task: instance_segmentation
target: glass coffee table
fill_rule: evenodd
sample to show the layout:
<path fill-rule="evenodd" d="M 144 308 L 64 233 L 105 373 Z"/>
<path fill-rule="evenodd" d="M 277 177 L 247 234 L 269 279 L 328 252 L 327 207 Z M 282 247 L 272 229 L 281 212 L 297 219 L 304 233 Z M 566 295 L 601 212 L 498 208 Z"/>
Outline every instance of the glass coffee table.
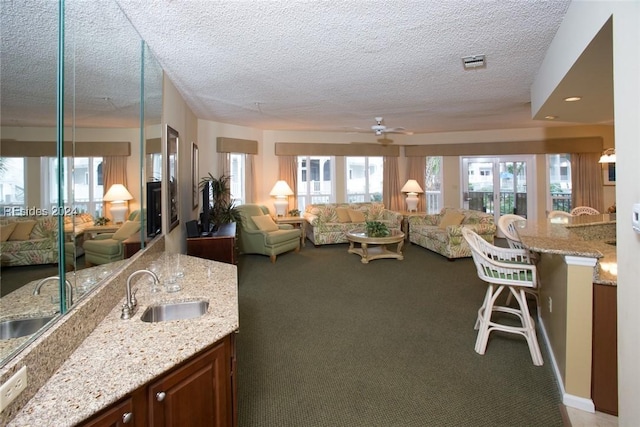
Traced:
<path fill-rule="evenodd" d="M 357 254 L 361 256 L 361 262 L 365 264 L 372 260 L 387 258 L 394 258 L 400 260 L 404 259 L 401 251 L 404 241 L 404 233 L 395 229 L 390 231 L 390 235 L 383 237 L 370 237 L 365 231 L 359 230 L 353 230 L 346 233 L 347 238 L 349 242 L 349 246 L 348 253 Z M 398 244 L 395 252 L 388 250 L 386 245 Z M 361 246 L 356 247 L 356 243 Z M 370 245 L 374 245 L 372 248 Z"/>

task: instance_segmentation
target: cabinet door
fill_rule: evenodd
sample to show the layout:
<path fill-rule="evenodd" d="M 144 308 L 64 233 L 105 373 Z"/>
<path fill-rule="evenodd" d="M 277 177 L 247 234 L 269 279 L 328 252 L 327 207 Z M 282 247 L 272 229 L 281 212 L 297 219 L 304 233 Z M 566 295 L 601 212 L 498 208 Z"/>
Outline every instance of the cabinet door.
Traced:
<path fill-rule="evenodd" d="M 136 423 L 133 407 L 133 402 L 131 398 L 128 398 L 123 401 L 112 406 L 90 420 L 82 424 L 85 427 L 127 427 L 141 425 L 140 423 Z"/>
<path fill-rule="evenodd" d="M 149 425 L 155 426 L 226 427 L 231 425 L 232 419 L 232 401 L 230 371 L 230 338 L 226 337 L 211 349 L 179 368 L 166 375 L 148 387 L 149 415 Z"/>

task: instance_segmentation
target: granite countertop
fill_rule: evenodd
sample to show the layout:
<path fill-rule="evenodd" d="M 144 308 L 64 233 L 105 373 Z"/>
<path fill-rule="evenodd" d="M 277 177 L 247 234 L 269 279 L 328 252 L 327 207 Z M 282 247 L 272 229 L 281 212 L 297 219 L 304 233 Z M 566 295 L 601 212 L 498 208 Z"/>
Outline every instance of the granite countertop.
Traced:
<path fill-rule="evenodd" d="M 33 294 L 36 284 L 43 279 L 39 279 L 28 283 L 0 299 L 0 320 L 18 319 L 54 316 L 59 313 L 59 291 L 58 284 L 54 282 L 43 284 L 39 295 Z M 74 287 L 74 299 L 76 303 L 85 293 L 89 291 L 103 279 L 121 267 L 123 260 L 112 263 L 88 268 L 74 272 L 66 273 L 66 277 Z M 24 337 L 0 340 L 0 360 L 7 357 L 31 339 L 34 335 L 22 336 Z"/>
<path fill-rule="evenodd" d="M 237 285 L 237 266 L 178 254 L 161 254 L 157 261 L 165 267 L 179 265 L 186 275 L 178 280 L 182 290 L 174 293 L 161 292 L 152 294 L 149 275 L 140 275 L 133 280 L 133 287 L 137 289 L 138 310 L 130 320 L 120 320 L 122 303 L 117 305 L 93 331 L 8 425 L 11 426 L 31 426 L 54 425 L 58 427 L 74 425 L 86 419 L 194 355 L 229 334 L 237 330 L 239 326 Z M 141 322 L 140 317 L 148 305 L 166 302 L 192 301 L 200 299 L 209 300 L 208 312 L 199 318 L 153 323 Z M 122 293 L 124 302 L 125 289 Z"/>
<path fill-rule="evenodd" d="M 615 214 L 602 214 L 604 215 L 581 216 L 551 220 L 533 221 L 519 221 L 515 223 L 517 232 L 524 245 L 532 251 L 536 252 L 581 257 L 596 258 L 598 262 L 594 271 L 594 283 L 613 285 L 617 285 L 617 259 L 615 241 Z"/>

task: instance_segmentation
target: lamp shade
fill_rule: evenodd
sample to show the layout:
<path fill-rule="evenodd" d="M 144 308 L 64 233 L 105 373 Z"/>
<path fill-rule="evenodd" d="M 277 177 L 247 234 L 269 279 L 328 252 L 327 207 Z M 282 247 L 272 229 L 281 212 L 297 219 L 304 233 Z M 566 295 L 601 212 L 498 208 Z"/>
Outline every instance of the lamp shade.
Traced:
<path fill-rule="evenodd" d="M 106 193 L 103 198 L 104 201 L 113 202 L 122 202 L 127 201 L 133 199 L 133 196 L 129 192 L 124 185 L 120 184 L 113 184 Z"/>
<path fill-rule="evenodd" d="M 283 180 L 278 180 L 280 181 L 277 181 L 270 193 L 270 196 L 277 196 L 275 197 L 282 196 L 289 196 L 294 194 L 293 192 L 287 183 Z"/>
<path fill-rule="evenodd" d="M 411 179 L 406 182 L 406 184 L 402 187 L 401 192 L 406 193 L 423 193 L 422 189 L 416 180 L 412 179 Z"/>
<path fill-rule="evenodd" d="M 599 160 L 599 163 L 616 163 L 616 158 L 615 149 L 611 148 L 607 148 L 603 153 Z"/>

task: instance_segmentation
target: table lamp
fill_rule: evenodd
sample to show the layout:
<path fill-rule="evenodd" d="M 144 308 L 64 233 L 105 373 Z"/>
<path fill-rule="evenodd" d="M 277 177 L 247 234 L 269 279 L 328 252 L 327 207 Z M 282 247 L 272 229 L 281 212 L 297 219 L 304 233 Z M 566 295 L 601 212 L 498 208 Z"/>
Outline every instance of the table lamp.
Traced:
<path fill-rule="evenodd" d="M 124 222 L 127 211 L 128 210 L 127 201 L 133 199 L 133 197 L 128 191 L 124 185 L 120 184 L 113 184 L 104 196 L 103 200 L 111 203 L 110 211 L 114 224 L 119 224 Z"/>
<path fill-rule="evenodd" d="M 284 180 L 280 180 L 276 182 L 276 183 L 270 193 L 270 196 L 275 196 L 274 206 L 276 211 L 276 216 L 285 216 L 288 206 L 288 196 L 295 194 Z"/>
<path fill-rule="evenodd" d="M 417 211 L 418 200 L 418 193 L 423 193 L 422 189 L 416 180 L 410 179 L 406 183 L 402 188 L 400 192 L 407 193 L 406 201 L 407 207 L 407 212 Z"/>

